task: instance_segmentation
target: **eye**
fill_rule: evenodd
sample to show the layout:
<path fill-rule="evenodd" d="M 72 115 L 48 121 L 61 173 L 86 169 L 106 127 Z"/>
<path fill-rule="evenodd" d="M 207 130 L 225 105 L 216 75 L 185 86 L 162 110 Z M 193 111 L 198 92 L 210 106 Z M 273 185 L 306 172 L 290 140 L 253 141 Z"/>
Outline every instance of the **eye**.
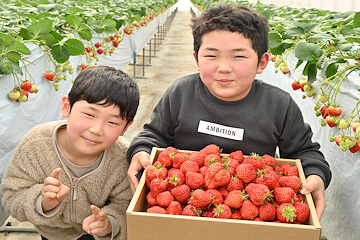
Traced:
<path fill-rule="evenodd" d="M 120 125 L 118 123 L 114 122 L 109 122 L 109 124 L 114 125 Z"/>
<path fill-rule="evenodd" d="M 91 114 L 87 113 L 84 112 L 85 115 L 91 117 L 95 117 Z"/>
<path fill-rule="evenodd" d="M 244 56 L 238 55 L 240 56 L 235 56 L 235 58 L 245 58 L 245 56 Z"/>

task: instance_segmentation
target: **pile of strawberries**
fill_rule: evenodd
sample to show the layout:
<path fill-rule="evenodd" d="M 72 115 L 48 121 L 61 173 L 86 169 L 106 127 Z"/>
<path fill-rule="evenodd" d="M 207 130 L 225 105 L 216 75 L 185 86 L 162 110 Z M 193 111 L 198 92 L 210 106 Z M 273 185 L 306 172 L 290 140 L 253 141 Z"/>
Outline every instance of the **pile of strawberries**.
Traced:
<path fill-rule="evenodd" d="M 247 157 L 239 150 L 226 155 L 221 154 L 220 148 L 216 145 L 210 144 L 198 152 L 182 152 L 173 147 L 168 147 L 160 153 L 154 164 L 146 168 L 145 174 L 147 186 L 150 190 L 146 197 L 149 207 L 146 212 L 152 213 L 233 219 L 304 224 L 309 217 L 310 209 L 305 202 L 305 196 L 299 192 L 302 186 L 297 167 L 286 163 L 278 166 L 275 158 L 269 155 L 260 156 L 254 153 Z"/>

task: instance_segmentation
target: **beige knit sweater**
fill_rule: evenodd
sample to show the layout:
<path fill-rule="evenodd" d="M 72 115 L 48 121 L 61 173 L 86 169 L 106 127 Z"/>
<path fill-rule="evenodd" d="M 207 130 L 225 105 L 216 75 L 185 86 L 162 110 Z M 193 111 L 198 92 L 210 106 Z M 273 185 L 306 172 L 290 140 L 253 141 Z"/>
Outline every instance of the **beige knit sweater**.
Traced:
<path fill-rule="evenodd" d="M 82 223 L 84 219 L 92 214 L 89 206 L 92 204 L 97 206 L 109 215 L 114 217 L 119 222 L 120 230 L 114 239 L 126 239 L 126 210 L 131 199 L 132 195 L 127 175 L 128 165 L 126 158 L 126 153 L 128 146 L 128 142 L 120 137 L 110 148 L 106 150 L 100 166 L 95 170 L 78 179 L 76 183 L 71 179 L 57 153 L 53 136 L 57 127 L 66 123 L 66 121 L 56 121 L 36 126 L 27 133 L 20 142 L 2 179 L 1 190 L 3 195 L 2 204 L 7 212 L 13 217 L 20 221 L 29 221 L 34 225 L 39 233 L 50 240 L 69 240 L 76 239 L 85 233 L 82 229 Z M 62 183 L 70 187 L 70 194 L 64 199 L 58 212 L 53 217 L 45 217 L 35 212 L 35 201 L 41 193 L 45 178 L 49 176 L 54 169 L 60 167 L 66 171 L 61 171 L 59 178 Z M 74 194 L 73 187 L 75 187 L 76 194 Z"/>

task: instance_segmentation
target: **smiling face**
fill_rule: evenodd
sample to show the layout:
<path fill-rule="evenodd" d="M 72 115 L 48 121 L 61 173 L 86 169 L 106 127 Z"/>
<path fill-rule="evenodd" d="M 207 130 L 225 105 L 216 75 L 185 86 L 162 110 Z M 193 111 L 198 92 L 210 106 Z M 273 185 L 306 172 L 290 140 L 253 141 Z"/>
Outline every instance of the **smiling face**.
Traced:
<path fill-rule="evenodd" d="M 104 150 L 112 146 L 118 137 L 123 135 L 132 122 L 127 125 L 127 120 L 120 117 L 120 108 L 116 105 L 109 105 L 91 104 L 84 100 L 82 100 L 75 102 L 70 111 L 70 104 L 67 97 L 63 97 L 62 110 L 63 117 L 68 117 L 68 121 L 66 129 L 60 129 L 58 133 L 58 143 L 62 152 L 68 159 L 70 161 L 77 165 L 89 165 L 97 159 Z"/>
<path fill-rule="evenodd" d="M 251 45 L 251 41 L 239 33 L 222 30 L 220 31 L 213 31 L 203 35 L 200 47 L 198 53 L 198 59 L 194 56 L 197 63 L 200 76 L 202 81 L 213 95 L 218 98 L 225 101 L 236 101 L 244 98 L 249 92 L 256 75 L 262 73 L 268 62 L 269 57 L 268 53 L 264 53 L 259 62 L 257 54 L 253 49 Z"/>

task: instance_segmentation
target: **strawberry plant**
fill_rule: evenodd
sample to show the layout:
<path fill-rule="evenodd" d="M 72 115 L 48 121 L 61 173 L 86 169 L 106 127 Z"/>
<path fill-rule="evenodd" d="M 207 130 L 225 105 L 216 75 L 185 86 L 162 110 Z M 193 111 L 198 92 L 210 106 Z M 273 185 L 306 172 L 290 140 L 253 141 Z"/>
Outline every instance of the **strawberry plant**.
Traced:
<path fill-rule="evenodd" d="M 0 75 L 12 74 L 14 78 L 14 88 L 10 94 L 12 99 L 16 98 L 15 89 L 20 87 L 20 84 L 29 78 L 22 79 L 24 75 L 30 76 L 30 84 L 35 83 L 25 65 L 30 62 L 28 57 L 31 53 L 28 46 L 34 44 L 47 56 L 49 63 L 47 70 L 55 75 L 52 79 L 45 71 L 45 78 L 50 81 L 56 91 L 60 87 L 61 83 L 75 72 L 69 61 L 71 56 L 85 56 L 81 63 L 88 67 L 94 65 L 99 59 L 99 55 L 112 54 L 124 37 L 124 29 L 131 29 L 130 35 L 136 30 L 146 26 L 148 22 L 176 2 L 175 0 L 162 0 L 155 3 L 147 1 L 129 2 L 120 2 L 113 0 L 88 2 L 83 0 L 79 1 L 63 1 L 55 3 L 48 1 L 20 1 L 4 0 L 0 9 L 1 22 L 0 41 Z M 21 100 L 25 99 L 22 95 Z"/>

